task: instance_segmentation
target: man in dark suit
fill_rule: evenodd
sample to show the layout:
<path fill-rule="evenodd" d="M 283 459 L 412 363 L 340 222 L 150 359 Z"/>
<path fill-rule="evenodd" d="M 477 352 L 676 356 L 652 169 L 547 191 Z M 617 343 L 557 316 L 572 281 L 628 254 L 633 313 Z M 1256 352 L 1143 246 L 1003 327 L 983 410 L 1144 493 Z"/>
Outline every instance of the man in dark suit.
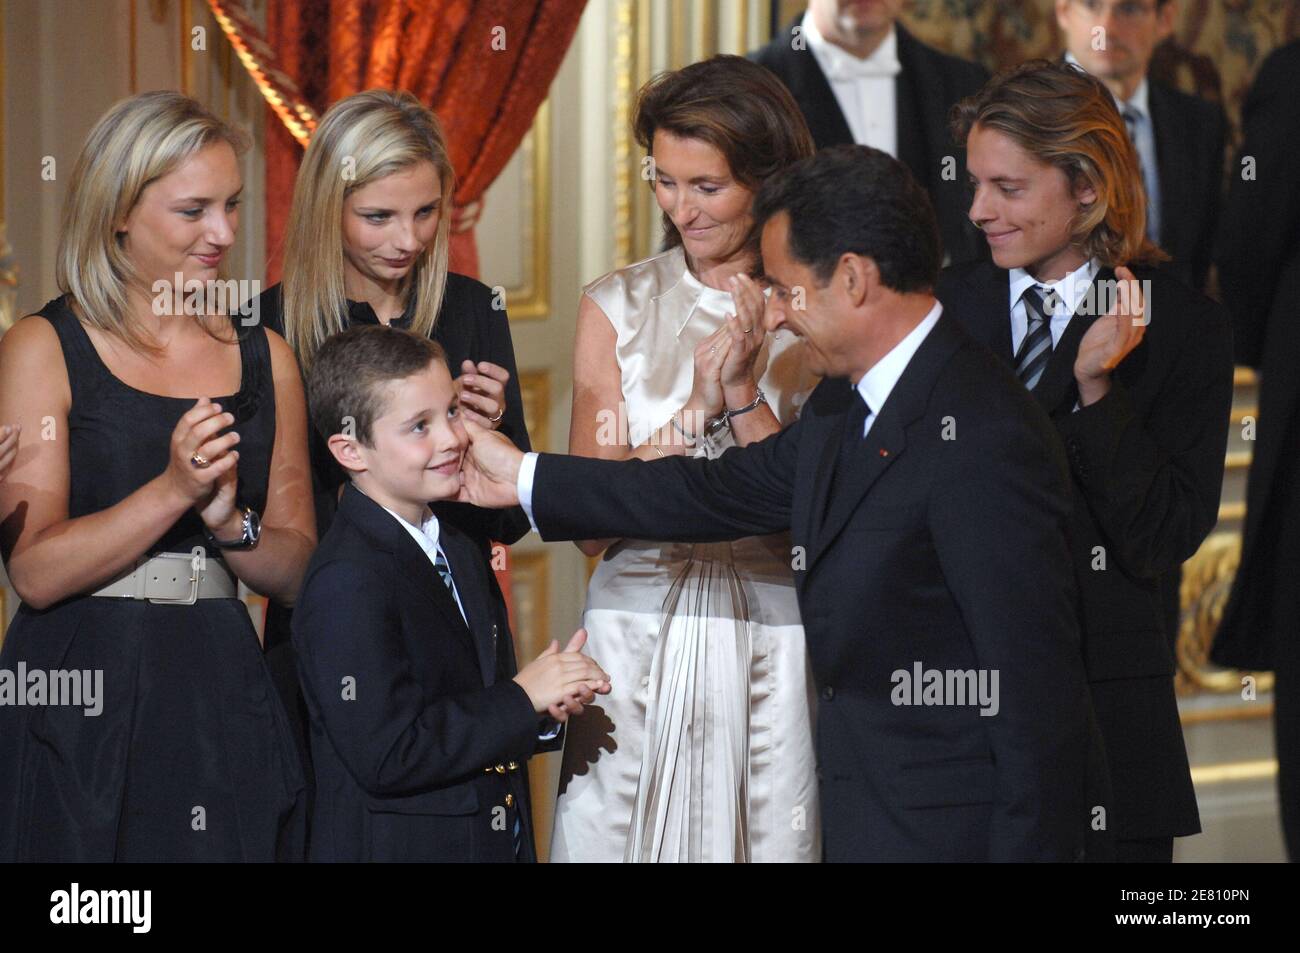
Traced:
<path fill-rule="evenodd" d="M 1114 797 L 1109 809 L 1120 860 L 1170 860 L 1174 837 L 1201 829 L 1173 686 L 1175 632 L 1167 629 L 1160 579 L 1192 555 L 1217 521 L 1232 389 L 1231 336 L 1224 309 L 1156 268 L 1124 265 L 1159 253 L 1143 239 L 1140 186 L 1135 182 L 1132 150 L 1112 148 L 1125 140 L 1122 121 L 1099 82 L 1067 65 L 1037 61 L 996 79 L 955 113 L 956 134 L 966 142 L 974 195 L 969 217 L 989 236 L 993 261 L 949 268 L 941 275 L 937 294 L 951 315 L 1012 368 L 1053 422 L 1070 460 L 1073 506 L 1069 535 L 1079 593 L 1079 618 L 1093 703 L 1105 739 Z M 1081 219 L 1095 223 L 1085 234 L 1075 230 Z M 1104 195 L 1114 203 L 1097 214 Z M 1130 182 L 1128 197 L 1116 182 Z"/>
<path fill-rule="evenodd" d="M 546 540 L 618 536 L 712 542 L 792 529 L 797 592 L 820 702 L 816 739 L 826 860 L 1080 860 L 1092 807 L 1085 796 L 1091 729 L 1064 533 L 1068 505 L 1066 464 L 1045 415 L 999 363 L 946 317 L 930 292 L 940 263 L 937 230 L 927 196 L 898 161 L 865 146 L 826 149 L 767 182 L 755 202 L 764 266 L 773 289 L 765 316 L 767 331 L 786 330 L 803 338 L 810 367 L 825 377 L 788 429 L 713 460 L 672 456 L 650 463 L 522 454 L 474 426 L 465 497 L 482 505 L 523 505 Z M 763 328 L 736 328 L 730 347 L 761 346 Z"/>
<path fill-rule="evenodd" d="M 504 603 L 491 587 L 487 568 L 471 538 L 432 515 L 427 501 L 457 497 L 466 439 L 445 357 L 435 341 L 400 330 L 375 326 L 350 329 L 329 339 L 315 358 L 307 387 L 313 422 L 348 477 L 333 522 L 310 561 L 292 619 L 293 643 L 310 720 L 311 753 L 316 782 L 309 859 L 319 861 L 535 861 L 525 761 L 533 752 L 558 745 L 559 724 L 608 687 L 595 661 L 579 653 L 586 636 L 580 631 L 562 654 L 553 646 L 517 673 Z"/>
<path fill-rule="evenodd" d="M 812 0 L 805 14 L 776 35 L 768 45 L 751 53 L 749 57 L 774 72 L 787 86 L 800 107 L 818 148 L 854 142 L 879 148 L 902 161 L 927 191 L 936 210 L 946 261 L 969 261 L 985 255 L 984 245 L 963 214 L 966 206 L 964 158 L 947 133 L 947 111 L 956 101 L 977 91 L 989 77 L 984 67 L 943 53 L 917 40 L 897 20 L 904 0 L 882 0 L 869 4 L 839 0 Z"/>
<path fill-rule="evenodd" d="M 1175 0 L 1055 0 L 1056 19 L 1065 40 L 1067 58 L 1101 80 L 1113 95 L 1141 159 L 1140 172 L 1148 193 L 1148 237 L 1171 255 L 1168 272 L 1198 290 L 1205 290 L 1217 232 L 1223 185 L 1226 118 L 1220 105 L 1182 92 L 1147 76 L 1155 46 L 1172 34 L 1176 9 Z"/>
<path fill-rule="evenodd" d="M 1300 44 L 1298 40 L 1274 51 L 1260 69 L 1243 109 L 1244 141 L 1231 179 L 1218 262 L 1223 299 L 1233 314 L 1237 362 L 1260 370 L 1259 416 L 1247 492 L 1247 512 L 1241 561 L 1212 651 L 1212 659 L 1222 666 L 1275 672 L 1275 731 L 1283 827 L 1291 860 L 1300 860 L 1300 653 L 1300 590 L 1293 581 L 1300 577 L 1300 319 L 1300 177 L 1296 173 L 1296 157 L 1300 152 L 1300 113 L 1295 102 L 1300 85 Z"/>

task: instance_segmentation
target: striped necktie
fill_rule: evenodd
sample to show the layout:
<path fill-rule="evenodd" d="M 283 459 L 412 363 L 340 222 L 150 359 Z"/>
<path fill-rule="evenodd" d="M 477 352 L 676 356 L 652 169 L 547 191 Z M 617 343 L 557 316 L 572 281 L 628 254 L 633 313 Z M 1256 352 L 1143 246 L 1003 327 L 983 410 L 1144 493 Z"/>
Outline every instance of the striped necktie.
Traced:
<path fill-rule="evenodd" d="M 449 565 L 440 547 L 436 553 L 434 564 L 435 569 L 448 590 L 454 595 L 455 590 L 453 585 L 451 573 Z"/>
<path fill-rule="evenodd" d="M 1045 313 L 1043 299 L 1035 286 L 1030 286 L 1022 295 L 1028 320 L 1028 329 L 1015 360 L 1015 371 L 1018 378 L 1029 390 L 1033 389 L 1039 380 L 1052 354 L 1052 340 L 1049 316 Z"/>

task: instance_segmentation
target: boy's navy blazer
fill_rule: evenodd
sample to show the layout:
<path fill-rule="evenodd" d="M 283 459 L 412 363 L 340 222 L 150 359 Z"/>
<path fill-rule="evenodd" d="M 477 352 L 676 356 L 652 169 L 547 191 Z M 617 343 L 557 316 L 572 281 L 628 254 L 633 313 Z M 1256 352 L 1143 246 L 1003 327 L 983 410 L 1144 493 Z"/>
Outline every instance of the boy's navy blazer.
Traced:
<path fill-rule="evenodd" d="M 310 860 L 507 861 L 515 859 L 513 822 L 521 820 L 521 860 L 535 860 L 525 760 L 539 748 L 540 719 L 519 684 L 504 603 L 491 595 L 487 568 L 472 541 L 444 522 L 439 534 L 469 625 L 426 554 L 397 519 L 351 484 L 345 486 L 334 521 L 311 559 L 293 616 L 293 641 L 310 718 L 310 737 L 317 788 L 309 853 Z"/>

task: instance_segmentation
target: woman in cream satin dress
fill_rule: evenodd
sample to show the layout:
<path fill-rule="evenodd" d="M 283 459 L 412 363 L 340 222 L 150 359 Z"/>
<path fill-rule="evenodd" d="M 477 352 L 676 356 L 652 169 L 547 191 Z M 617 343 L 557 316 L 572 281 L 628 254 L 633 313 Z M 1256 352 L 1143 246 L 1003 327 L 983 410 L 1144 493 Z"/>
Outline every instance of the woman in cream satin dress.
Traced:
<path fill-rule="evenodd" d="M 604 554 L 590 581 L 584 620 L 589 648 L 610 673 L 614 690 L 568 724 L 551 852 L 551 861 L 817 861 L 822 855 L 813 740 L 814 695 L 793 581 L 791 539 L 784 534 L 715 544 L 656 543 L 629 539 L 580 542 L 587 555 Z M 813 151 L 811 139 L 794 101 L 771 73 L 739 57 L 720 56 L 653 79 L 639 94 L 635 123 L 638 139 L 653 158 L 655 196 L 664 213 L 666 252 L 606 275 L 584 288 L 575 347 L 575 385 L 570 451 L 589 456 L 654 460 L 674 453 L 716 457 L 729 447 L 760 440 L 792 421 L 817 380 L 805 366 L 802 343 L 785 332 L 768 337 L 762 328 L 763 290 L 749 275 L 758 270 L 758 242 L 749 213 L 752 196 L 764 179 Z"/>

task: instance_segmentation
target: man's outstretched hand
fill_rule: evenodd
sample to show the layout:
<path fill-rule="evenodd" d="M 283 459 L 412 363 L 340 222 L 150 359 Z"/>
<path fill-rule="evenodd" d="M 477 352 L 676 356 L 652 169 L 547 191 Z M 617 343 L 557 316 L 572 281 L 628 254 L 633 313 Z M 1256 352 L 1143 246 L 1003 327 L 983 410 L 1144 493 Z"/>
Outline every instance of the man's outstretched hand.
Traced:
<path fill-rule="evenodd" d="M 457 501 L 470 503 L 484 508 L 507 508 L 519 504 L 516 486 L 520 466 L 524 455 L 507 437 L 498 432 L 483 428 L 466 418 L 463 425 L 471 441 L 462 465 L 461 486 Z"/>

